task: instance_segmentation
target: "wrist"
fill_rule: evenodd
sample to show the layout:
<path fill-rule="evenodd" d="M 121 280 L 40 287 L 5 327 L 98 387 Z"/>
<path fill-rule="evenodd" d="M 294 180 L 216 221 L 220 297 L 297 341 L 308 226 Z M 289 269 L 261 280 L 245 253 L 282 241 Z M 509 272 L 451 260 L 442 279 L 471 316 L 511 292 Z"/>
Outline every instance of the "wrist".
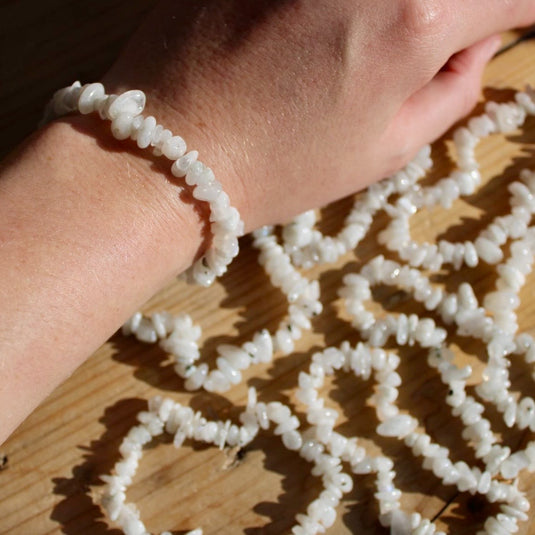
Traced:
<path fill-rule="evenodd" d="M 96 117 L 76 116 L 47 125 L 16 150 L 0 167 L 0 280 L 0 297 L 4 310 L 0 330 L 5 381 L 0 389 L 0 401 L 10 415 L 0 436 L 0 442 L 48 394 L 120 327 L 128 317 L 175 275 L 189 266 L 202 246 L 205 216 L 197 202 L 191 202 L 156 161 L 141 155 L 111 137 L 108 127 Z"/>
<path fill-rule="evenodd" d="M 230 204 L 230 200 L 221 183 L 215 177 L 213 170 L 197 159 L 199 154 L 197 150 L 187 150 L 187 144 L 181 136 L 173 135 L 172 131 L 159 124 L 153 115 L 142 115 L 146 105 L 146 94 L 138 89 L 128 90 L 119 94 L 108 94 L 101 83 L 92 83 L 81 86 L 80 82 L 76 82 L 56 92 L 46 110 L 46 118 L 77 112 L 85 115 L 98 113 L 102 119 L 111 121 L 111 131 L 115 140 L 134 140 L 139 149 L 149 149 L 152 154 L 172 162 L 171 174 L 181 180 L 184 190 L 190 192 L 192 197 L 198 201 L 205 212 L 209 207 L 209 215 L 205 217 L 206 225 L 210 230 L 210 247 L 187 271 L 187 278 L 204 286 L 209 286 L 215 278 L 226 272 L 228 266 L 239 250 L 237 238 L 244 233 L 244 225 L 238 210 Z"/>
<path fill-rule="evenodd" d="M 150 271 L 148 280 L 155 278 L 157 286 L 186 269 L 201 252 L 207 240 L 205 224 L 208 218 L 206 207 L 194 199 L 189 191 L 171 174 L 168 162 L 139 149 L 132 141 L 118 141 L 114 139 L 107 124 L 96 116 L 81 116 L 73 115 L 48 125 L 42 134 L 42 142 L 55 171 L 54 180 L 65 180 L 83 196 L 87 197 L 88 209 L 95 209 L 104 221 L 109 220 L 109 232 L 115 235 L 117 241 L 133 241 L 141 246 L 138 259 L 140 270 Z M 72 179 L 67 178 L 61 168 L 66 165 L 72 168 Z M 142 265 L 144 255 L 150 260 L 151 268 Z"/>
<path fill-rule="evenodd" d="M 156 89 L 152 83 L 147 84 L 145 80 L 136 79 L 129 84 L 130 76 L 112 69 L 102 80 L 108 94 L 120 94 L 133 89 L 141 89 L 146 95 L 146 104 L 143 112 L 144 116 L 153 116 L 167 128 L 184 139 L 188 148 L 198 152 L 200 160 L 210 167 L 228 195 L 232 206 L 238 210 L 245 225 L 245 231 L 248 232 L 260 225 L 255 215 L 259 211 L 251 208 L 250 197 L 259 197 L 250 190 L 258 189 L 250 177 L 251 173 L 243 172 L 257 163 L 249 161 L 250 154 L 244 150 L 248 139 L 244 132 L 234 124 L 226 101 L 211 88 L 209 83 L 202 84 L 202 91 L 197 87 L 187 87 L 179 82 L 171 88 L 165 81 L 159 80 L 163 88 Z M 169 178 L 177 184 L 184 184 L 180 180 L 173 177 L 168 171 L 172 163 L 156 158 L 161 163 Z M 146 152 L 135 147 L 135 142 L 129 141 L 134 152 Z"/>

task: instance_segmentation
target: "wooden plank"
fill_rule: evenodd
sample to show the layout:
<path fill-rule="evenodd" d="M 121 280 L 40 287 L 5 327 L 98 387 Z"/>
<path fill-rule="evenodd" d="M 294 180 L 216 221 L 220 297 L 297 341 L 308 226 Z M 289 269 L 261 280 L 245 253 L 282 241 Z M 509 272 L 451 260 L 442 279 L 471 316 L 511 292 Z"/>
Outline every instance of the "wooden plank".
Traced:
<path fill-rule="evenodd" d="M 118 444 L 149 396 L 163 393 L 205 412 L 211 418 L 235 417 L 246 401 L 246 385 L 241 385 L 225 395 L 186 394 L 162 351 L 116 336 L 90 359 L 36 411 L 1 449 L 9 459 L 0 474 L 0 532 L 14 534 L 117 534 L 105 524 L 100 511 L 89 499 L 101 489 L 97 475 L 108 472 L 117 458 Z M 206 534 L 247 533 L 279 534 L 289 530 L 294 518 L 317 494 L 319 487 L 306 462 L 286 451 L 272 434 L 261 434 L 246 451 L 244 458 L 234 461 L 235 451 L 219 451 L 190 444 L 177 451 L 164 440 L 148 451 L 128 497 L 138 503 L 150 531 L 190 529 L 202 525 Z M 150 2 L 91 3 L 82 8 L 75 2 L 56 0 L 53 9 L 36 11 L 27 20 L 23 2 L 4 2 L 1 8 L 14 22 L 10 39 L 22 32 L 33 35 L 37 53 L 41 48 L 54 59 L 44 68 L 42 56 L 24 49 L 5 71 L 14 77 L 10 85 L 0 84 L 10 103 L 0 123 L 8 126 L 20 121 L 19 135 L 26 133 L 45 99 L 40 82 L 46 83 L 47 92 L 77 77 L 80 58 L 89 58 L 83 69 L 88 76 L 103 70 Z M 175 283 L 150 301 L 146 310 L 188 311 L 203 326 L 209 362 L 217 343 L 246 340 L 260 325 L 274 329 L 285 309 L 280 292 L 271 289 L 245 239 L 245 250 L 229 273 L 211 289 L 202 291 Z M 332 405 L 342 413 L 341 432 L 362 436 L 367 447 L 389 454 L 396 462 L 397 483 L 406 495 L 402 504 L 431 518 L 440 514 L 438 525 L 455 533 L 473 533 L 488 507 L 439 484 L 401 444 L 377 436 L 375 415 L 367 400 L 373 392 L 372 381 L 361 384 L 343 376 L 329 385 Z M 533 165 L 534 122 L 530 120 L 523 136 L 509 136 L 507 143 L 494 137 L 482 144 L 478 154 L 485 167 L 486 186 L 468 201 L 456 203 L 451 213 L 439 210 L 418 214 L 413 223 L 413 234 L 419 239 L 432 238 L 445 231 L 452 240 L 475 235 L 482 224 L 508 208 L 503 184 L 515 178 L 520 164 Z M 365 262 L 379 251 L 373 237 L 358 247 L 356 256 L 347 256 L 334 268 L 317 268 L 312 273 L 320 277 L 326 310 L 316 324 L 317 332 L 300 342 L 294 356 L 280 359 L 246 374 L 247 384 L 258 387 L 262 399 L 294 402 L 292 394 L 300 370 L 305 369 L 313 350 L 324 343 L 335 345 L 347 338 L 357 340 L 340 313 L 336 290 L 344 272 Z M 436 440 L 452 449 L 456 458 L 474 459 L 468 450 L 457 445 L 458 424 L 452 425 L 443 405 L 444 388 L 426 365 L 424 351 L 403 350 L 401 372 L 405 386 L 399 400 L 401 408 L 410 409 Z M 534 44 L 526 41 L 495 59 L 485 74 L 487 98 L 506 100 L 526 82 L 535 83 Z M 358 477 L 355 490 L 345 500 L 332 533 L 380 533 L 371 477 Z M 78 54 L 72 40 L 56 43 L 47 34 L 59 13 L 60 24 L 80 24 L 80 12 L 89 8 L 92 20 L 102 21 L 102 32 L 76 26 L 86 48 Z M 482 296 L 495 282 L 489 270 L 475 270 L 452 276 L 453 282 L 468 279 Z M 532 330 L 535 318 L 535 302 L 528 298 L 535 287 L 531 279 L 522 292 L 522 327 Z M 350 202 L 345 200 L 324 211 L 324 228 L 337 228 Z M 480 368 L 482 363 L 472 355 L 482 348 L 458 338 L 460 358 Z M 449 170 L 449 164 L 443 143 L 437 142 L 437 178 Z M 531 384 L 521 372 L 513 378 L 516 387 L 529 391 Z M 21 76 L 16 61 L 35 66 L 28 77 Z M 526 437 L 510 431 L 505 439 L 515 446 Z M 384 293 L 381 305 L 393 307 L 397 297 Z M 121 13 L 125 18 L 124 30 L 110 31 Z M 411 304 L 401 300 L 393 310 L 410 310 Z M 533 489 L 534 477 L 522 479 L 525 488 Z M 13 141 L 0 138 L 0 147 L 6 147 Z M 105 22 L 111 8 L 118 16 Z M 385 219 L 379 219 L 373 228 L 378 231 Z M 520 533 L 530 533 L 526 523 Z M 505 170 L 503 178 L 493 176 Z"/>

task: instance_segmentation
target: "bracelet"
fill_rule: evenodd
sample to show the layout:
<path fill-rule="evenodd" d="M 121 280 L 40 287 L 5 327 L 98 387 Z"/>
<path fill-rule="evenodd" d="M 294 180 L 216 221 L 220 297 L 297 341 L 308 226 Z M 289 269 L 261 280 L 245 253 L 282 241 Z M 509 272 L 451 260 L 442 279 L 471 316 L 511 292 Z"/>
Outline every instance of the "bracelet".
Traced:
<path fill-rule="evenodd" d="M 173 162 L 170 172 L 177 178 L 185 177 L 185 181 L 192 189 L 193 198 L 208 203 L 210 210 L 210 228 L 212 236 L 211 248 L 186 271 L 186 278 L 203 286 L 210 286 L 216 278 L 225 273 L 228 266 L 239 251 L 238 239 L 244 232 L 244 225 L 238 210 L 230 205 L 229 196 L 223 191 L 221 183 L 216 180 L 213 171 L 207 166 L 198 160 L 198 152 L 194 150 L 187 152 L 186 143 L 182 137 L 173 135 L 171 131 L 158 124 L 153 116 L 142 116 L 146 101 L 145 93 L 140 90 L 130 90 L 118 95 L 107 95 L 102 83 L 91 83 L 83 86 L 77 81 L 70 86 L 56 91 L 45 112 L 44 123 L 54 118 L 73 112 L 84 114 L 98 112 L 102 119 L 111 121 L 111 132 L 117 140 L 133 139 L 141 149 L 152 147 L 154 156 L 164 156 Z"/>

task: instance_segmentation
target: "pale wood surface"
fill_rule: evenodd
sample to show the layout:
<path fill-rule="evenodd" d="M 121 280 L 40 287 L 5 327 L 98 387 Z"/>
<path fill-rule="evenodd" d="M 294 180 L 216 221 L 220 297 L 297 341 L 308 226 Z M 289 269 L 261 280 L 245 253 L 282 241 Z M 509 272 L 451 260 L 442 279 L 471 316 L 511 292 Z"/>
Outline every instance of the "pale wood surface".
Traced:
<path fill-rule="evenodd" d="M 355 342 L 359 339 L 342 318 L 336 292 L 343 273 L 357 268 L 380 251 L 373 234 L 335 267 L 317 268 L 326 310 L 315 323 L 315 332 L 298 344 L 296 353 L 246 374 L 246 382 L 225 395 L 186 394 L 162 351 L 116 335 L 47 400 L 0 449 L 7 459 L 0 473 L 0 534 L 118 534 L 117 530 L 107 526 L 99 509 L 90 500 L 99 489 L 98 474 L 107 473 L 117 458 L 117 446 L 148 398 L 157 392 L 191 404 L 211 418 L 235 417 L 245 402 L 247 386 L 256 385 L 262 399 L 292 403 L 298 372 L 306 367 L 312 351 L 323 344 L 336 345 L 345 339 Z M 307 463 L 283 449 L 277 437 L 265 432 L 247 448 L 241 460 L 234 460 L 234 453 L 188 444 L 178 451 L 162 440 L 147 452 L 128 497 L 139 505 L 148 528 L 155 533 L 169 528 L 176 533 L 202 525 L 206 534 L 278 534 L 287 532 L 296 513 L 303 511 L 318 492 L 318 482 L 310 475 Z M 94 80 L 110 62 L 119 46 L 152 2 L 105 2 L 80 3 L 58 0 L 44 3 L 35 14 L 24 10 L 31 2 L 4 1 L 0 5 L 0 20 L 7 31 L 2 33 L 1 148 L 5 152 L 13 142 L 4 128 L 11 124 L 20 136 L 29 130 L 47 93 L 75 79 Z M 259 326 L 274 328 L 285 311 L 281 294 L 271 288 L 256 262 L 256 254 L 243 239 L 243 252 L 227 276 L 208 291 L 174 284 L 153 299 L 145 310 L 189 311 L 203 327 L 207 346 L 205 357 L 209 362 L 217 343 L 246 340 Z M 376 436 L 374 411 L 366 401 L 374 390 L 372 382 L 362 384 L 342 375 L 329 385 L 331 404 L 343 414 L 342 432 L 360 436 L 374 451 L 382 451 L 395 459 L 398 485 L 405 494 L 403 505 L 438 521 L 438 525 L 452 533 L 473 534 L 492 506 L 440 484 L 401 444 Z M 478 151 L 486 183 L 475 195 L 456 203 L 452 211 L 437 210 L 420 214 L 413 220 L 413 233 L 419 239 L 472 239 L 495 215 L 507 212 L 507 185 L 523 167 L 535 167 L 535 120 L 529 119 L 522 133 L 486 140 Z M 425 364 L 425 352 L 415 348 L 402 351 L 400 407 L 411 411 L 438 442 L 452 449 L 453 458 L 474 460 L 470 451 L 459 443 L 460 425 L 451 421 L 443 402 L 446 389 Z M 485 97 L 498 100 L 510 100 L 514 89 L 535 82 L 535 43 L 527 40 L 493 60 L 485 75 Z M 332 533 L 386 533 L 377 525 L 371 478 L 358 477 L 354 491 L 346 497 Z M 464 279 L 472 283 L 480 297 L 493 288 L 495 277 L 493 270 L 483 267 L 458 273 L 444 272 L 445 283 L 451 288 Z M 535 284 L 532 276 L 522 291 L 521 328 L 535 334 L 535 303 L 531 298 Z M 484 356 L 483 347 L 469 340 L 453 337 L 460 359 L 480 370 Z M 379 305 L 395 311 L 420 311 L 401 294 L 382 290 L 376 295 Z M 336 230 L 351 203 L 348 199 L 324 210 L 324 229 Z M 438 142 L 434 150 L 437 162 L 433 177 L 440 178 L 451 168 L 446 143 Z M 513 386 L 525 394 L 534 391 L 530 375 L 523 366 L 514 368 Z M 498 423 L 497 430 L 513 448 L 530 437 Z M 5 60 L 21 35 L 20 49 L 9 64 Z M 534 501 L 533 477 L 521 481 Z M 378 216 L 373 232 L 384 226 L 386 219 Z M 95 31 L 94 20 L 108 23 Z M 526 523 L 520 533 L 535 533 Z"/>

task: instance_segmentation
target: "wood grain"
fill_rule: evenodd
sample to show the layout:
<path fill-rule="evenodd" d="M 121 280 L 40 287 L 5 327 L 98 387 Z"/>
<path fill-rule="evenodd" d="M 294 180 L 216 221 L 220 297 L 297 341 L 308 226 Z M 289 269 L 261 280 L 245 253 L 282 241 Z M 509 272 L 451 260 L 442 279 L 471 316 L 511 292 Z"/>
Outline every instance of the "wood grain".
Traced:
<path fill-rule="evenodd" d="M 294 354 L 247 373 L 246 382 L 225 395 L 187 394 L 162 351 L 116 335 L 44 402 L 0 449 L 0 533 L 23 534 L 117 535 L 118 531 L 107 525 L 91 498 L 100 491 L 98 475 L 108 472 L 117 459 L 117 446 L 150 395 L 163 394 L 188 403 L 212 418 L 235 418 L 245 403 L 247 386 L 257 386 L 264 401 L 277 400 L 292 404 L 298 374 L 318 347 L 359 340 L 342 315 L 336 292 L 344 273 L 356 269 L 380 251 L 375 236 L 387 220 L 379 216 L 368 239 L 335 266 L 314 269 L 312 275 L 319 277 L 325 310 L 315 323 L 314 332 L 299 344 Z M 310 475 L 307 463 L 283 448 L 278 438 L 263 432 L 237 460 L 234 451 L 220 451 L 189 443 L 178 451 L 164 439 L 149 447 L 128 497 L 139 505 L 148 528 L 155 533 L 170 528 L 176 533 L 202 525 L 205 534 L 285 534 L 297 514 L 318 494 L 318 481 Z M 83 2 L 56 0 L 38 4 L 3 0 L 0 4 L 1 38 L 0 149 L 4 152 L 31 129 L 49 93 L 76 78 L 96 79 L 112 61 L 119 48 L 153 1 Z M 153 298 L 145 310 L 187 311 L 203 326 L 207 361 L 211 361 L 216 344 L 245 341 L 259 326 L 274 328 L 285 311 L 282 295 L 269 286 L 246 237 L 242 253 L 226 277 L 206 291 L 175 283 Z M 448 487 L 442 487 L 400 443 L 377 436 L 374 412 L 367 400 L 373 392 L 373 382 L 361 383 L 341 375 L 328 384 L 329 403 L 342 413 L 341 432 L 359 436 L 372 450 L 385 452 L 396 461 L 397 483 L 405 495 L 402 505 L 437 520 L 438 526 L 457 534 L 475 533 L 491 506 Z M 477 151 L 486 181 L 476 194 L 456 203 L 452 209 L 421 212 L 412 222 L 413 235 L 420 240 L 471 239 L 496 215 L 508 211 L 506 187 L 523 167 L 535 167 L 535 120 L 529 119 L 523 132 L 486 140 Z M 475 463 L 471 451 L 459 443 L 460 425 L 451 420 L 443 402 L 445 388 L 426 365 L 424 352 L 411 347 L 400 352 L 403 383 L 399 405 L 414 414 L 434 439 L 451 449 L 455 460 L 466 458 Z M 506 101 L 527 82 L 535 83 L 534 42 L 522 42 L 493 60 L 485 75 L 485 98 Z M 343 501 L 333 533 L 387 533 L 377 524 L 377 509 L 372 497 L 373 479 L 359 476 L 353 492 Z M 494 287 L 494 270 L 482 268 L 444 274 L 444 284 L 452 288 L 464 279 L 473 285 L 479 298 Z M 471 340 L 452 337 L 460 361 L 482 369 L 485 348 Z M 535 320 L 534 281 L 531 276 L 522 292 L 521 329 L 534 334 Z M 377 294 L 378 306 L 395 311 L 420 311 L 401 294 L 382 289 Z M 349 198 L 323 210 L 323 227 L 327 232 L 337 229 L 352 202 Z M 446 140 L 435 143 L 436 168 L 431 178 L 439 178 L 452 169 Z M 514 368 L 513 385 L 520 392 L 534 392 L 526 368 Z M 515 447 L 527 440 L 526 435 L 496 424 L 504 442 Z M 535 477 L 523 479 L 521 485 L 535 500 Z M 526 522 L 521 529 L 522 534 L 535 533 Z"/>

